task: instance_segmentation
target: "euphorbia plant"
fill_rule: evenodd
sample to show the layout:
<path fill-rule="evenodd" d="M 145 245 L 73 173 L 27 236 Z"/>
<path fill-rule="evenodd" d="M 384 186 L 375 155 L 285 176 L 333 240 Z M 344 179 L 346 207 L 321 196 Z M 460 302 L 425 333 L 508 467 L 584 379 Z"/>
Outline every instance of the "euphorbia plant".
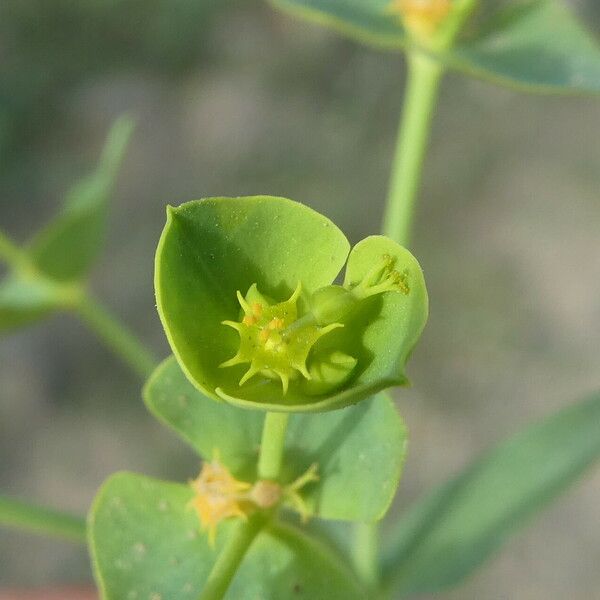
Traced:
<path fill-rule="evenodd" d="M 171 208 L 157 249 L 155 282 L 158 311 L 174 355 L 155 368 L 144 389 L 144 400 L 151 413 L 185 440 L 203 461 L 187 482 L 166 482 L 127 472 L 114 475 L 101 487 L 89 515 L 87 529 L 75 518 L 0 498 L 0 517 L 3 521 L 73 538 L 87 536 L 100 595 L 107 600 L 199 598 L 205 600 L 384 598 L 436 592 L 462 580 L 517 527 L 572 481 L 600 455 L 600 397 L 597 393 L 498 446 L 415 506 L 379 544 L 375 523 L 386 515 L 399 482 L 406 451 L 406 428 L 385 389 L 406 384 L 405 365 L 427 319 L 427 295 L 421 267 L 406 248 L 431 118 L 441 74 L 449 66 L 502 82 L 547 91 L 597 91 L 600 87 L 600 50 L 555 0 L 508 3 L 507 13 L 493 10 L 490 22 L 477 16 L 478 3 L 471 0 L 275 0 L 277 4 L 333 25 L 364 41 L 408 52 L 410 78 L 384 225 L 385 236 L 370 236 L 353 246 L 331 221 L 302 204 L 275 197 L 211 198 Z M 11 275 L 0 290 L 0 327 L 9 328 L 32 321 L 59 307 L 77 311 L 137 372 L 148 373 L 153 359 L 92 300 L 82 284 L 103 228 L 107 191 L 129 129 L 121 123 L 112 135 L 99 176 L 78 190 L 61 220 L 24 250 L 0 237 L 0 252 L 11 266 Z M 343 523 L 355 523 L 353 538 Z"/>

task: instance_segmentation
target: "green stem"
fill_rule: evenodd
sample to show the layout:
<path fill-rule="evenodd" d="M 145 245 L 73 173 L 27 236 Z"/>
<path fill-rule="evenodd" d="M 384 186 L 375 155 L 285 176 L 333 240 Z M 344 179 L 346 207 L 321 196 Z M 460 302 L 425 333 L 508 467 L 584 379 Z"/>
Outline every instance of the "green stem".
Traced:
<path fill-rule="evenodd" d="M 410 231 L 413 219 L 415 204 L 420 185 L 423 164 L 433 116 L 435 109 L 443 67 L 440 62 L 415 49 L 407 50 L 408 76 L 404 105 L 393 164 L 387 203 L 383 224 L 383 233 L 401 244 L 406 245 L 410 242 Z"/>
<path fill-rule="evenodd" d="M 28 503 L 0 495 L 0 524 L 16 528 L 25 529 L 41 535 L 47 535 L 82 543 L 86 543 L 86 524 L 84 519 L 73 515 Z"/>
<path fill-rule="evenodd" d="M 284 449 L 286 431 L 289 418 L 289 413 L 268 412 L 265 417 L 262 436 L 258 467 L 258 475 L 260 479 L 276 481 L 280 475 Z"/>
<path fill-rule="evenodd" d="M 353 560 L 357 573 L 361 579 L 368 587 L 373 590 L 377 588 L 380 580 L 378 548 L 379 548 L 379 533 L 377 523 L 356 523 L 354 530 Z"/>
<path fill-rule="evenodd" d="M 266 522 L 265 514 L 257 513 L 245 521 L 240 521 L 237 525 L 217 559 L 209 575 L 205 586 L 199 600 L 222 600 L 237 570 L 254 539 Z"/>
<path fill-rule="evenodd" d="M 145 378 L 151 374 L 155 367 L 157 362 L 155 358 L 125 326 L 121 323 L 102 306 L 89 296 L 83 296 L 75 309 L 78 315 L 99 338 L 131 367 L 135 371 Z"/>

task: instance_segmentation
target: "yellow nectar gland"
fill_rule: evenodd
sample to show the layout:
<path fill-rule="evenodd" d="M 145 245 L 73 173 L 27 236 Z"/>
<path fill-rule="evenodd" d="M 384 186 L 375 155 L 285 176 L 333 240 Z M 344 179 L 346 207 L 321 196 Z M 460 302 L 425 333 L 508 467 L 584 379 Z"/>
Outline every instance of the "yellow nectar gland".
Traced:
<path fill-rule="evenodd" d="M 309 380 L 311 376 L 307 367 L 308 356 L 315 343 L 323 336 L 334 329 L 342 326 L 339 322 L 320 327 L 311 320 L 304 321 L 299 319 L 297 303 L 301 292 L 301 283 L 288 300 L 278 303 L 273 303 L 260 294 L 255 283 L 251 286 L 245 297 L 238 290 L 237 297 L 244 314 L 240 322 L 227 320 L 222 323 L 236 330 L 240 337 L 240 346 L 235 356 L 219 365 L 223 367 L 231 367 L 250 362 L 249 368 L 238 382 L 241 386 L 258 374 L 271 379 L 279 379 L 282 385 L 283 393 L 287 393 L 289 382 L 300 375 Z"/>
<path fill-rule="evenodd" d="M 448 15 L 452 8 L 452 4 L 451 0 L 393 0 L 389 6 L 388 11 L 394 14 L 399 14 L 408 30 L 418 35 L 425 37 L 429 37 L 434 34 L 440 25 Z"/>

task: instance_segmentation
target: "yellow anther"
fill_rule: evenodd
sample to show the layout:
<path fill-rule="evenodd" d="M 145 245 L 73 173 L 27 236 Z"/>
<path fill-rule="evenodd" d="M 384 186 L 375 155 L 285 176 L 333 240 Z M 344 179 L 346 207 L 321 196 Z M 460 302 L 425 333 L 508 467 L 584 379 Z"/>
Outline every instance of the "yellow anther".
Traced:
<path fill-rule="evenodd" d="M 245 325 L 250 326 L 254 325 L 258 322 L 256 316 L 252 315 L 245 315 L 242 321 Z"/>
<path fill-rule="evenodd" d="M 252 312 L 256 317 L 260 317 L 262 315 L 263 311 L 263 307 L 261 303 L 257 302 L 256 302 L 251 305 Z"/>
<path fill-rule="evenodd" d="M 264 344 L 268 341 L 270 336 L 271 332 L 268 328 L 265 328 L 260 331 L 259 336 L 259 340 Z"/>
<path fill-rule="evenodd" d="M 272 330 L 277 330 L 282 329 L 284 325 L 284 321 L 283 319 L 278 317 L 274 317 L 269 323 L 267 327 Z"/>

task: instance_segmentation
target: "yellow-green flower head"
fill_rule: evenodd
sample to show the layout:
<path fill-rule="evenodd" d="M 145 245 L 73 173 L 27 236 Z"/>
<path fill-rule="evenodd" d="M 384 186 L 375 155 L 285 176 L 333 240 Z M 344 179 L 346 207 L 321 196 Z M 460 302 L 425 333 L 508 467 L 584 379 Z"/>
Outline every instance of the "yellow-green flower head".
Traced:
<path fill-rule="evenodd" d="M 307 411 L 332 409 L 354 403 L 382 389 L 406 383 L 404 365 L 425 324 L 427 316 L 427 295 L 420 266 L 408 251 L 383 236 L 368 237 L 352 249 L 342 232 L 329 220 L 301 204 L 275 197 L 251 197 L 247 198 L 218 198 L 190 202 L 168 212 L 168 220 L 157 251 L 155 280 L 158 309 L 173 352 L 190 381 L 208 396 L 246 407 L 267 410 Z M 346 262 L 345 278 L 341 286 L 332 284 Z"/>

